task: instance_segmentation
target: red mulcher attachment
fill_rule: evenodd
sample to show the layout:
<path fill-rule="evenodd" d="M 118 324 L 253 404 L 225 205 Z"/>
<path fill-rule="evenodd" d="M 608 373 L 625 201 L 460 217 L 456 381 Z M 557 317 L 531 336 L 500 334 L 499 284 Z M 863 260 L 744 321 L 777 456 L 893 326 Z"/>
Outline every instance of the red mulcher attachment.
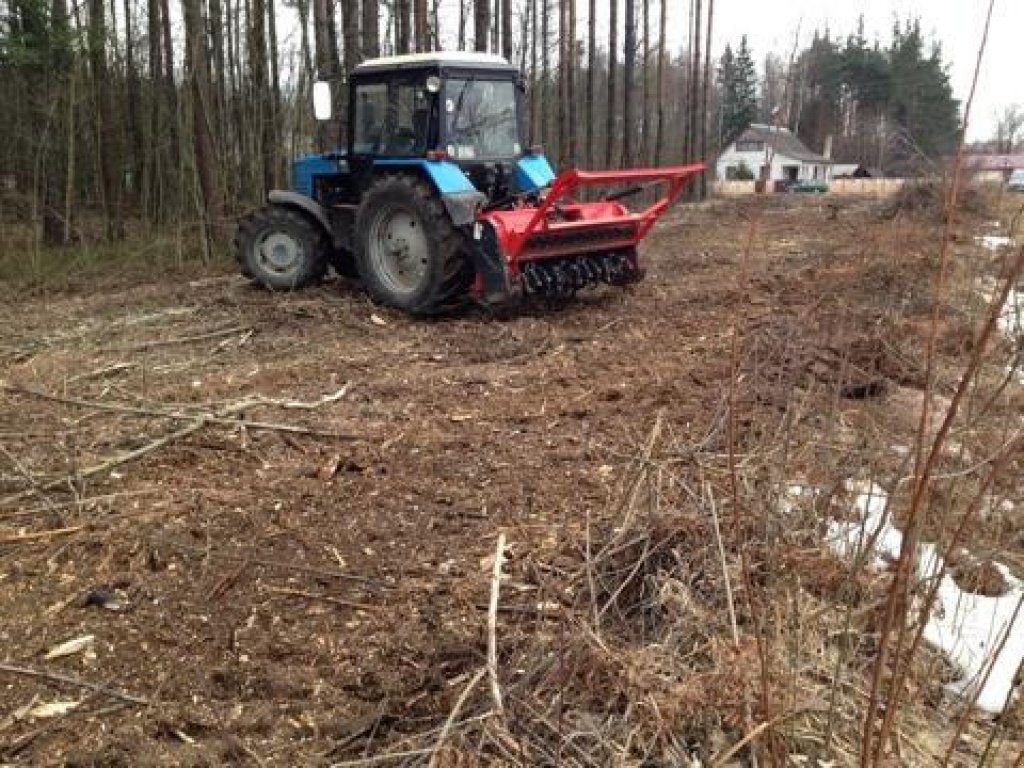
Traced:
<path fill-rule="evenodd" d="M 496 210 L 480 214 L 477 236 L 483 255 L 473 293 L 489 301 L 499 301 L 516 293 L 539 294 L 554 298 L 567 298 L 586 285 L 600 283 L 622 285 L 639 280 L 643 275 L 636 246 L 680 193 L 685 185 L 705 168 L 702 163 L 687 166 L 613 171 L 590 171 L 568 170 L 558 176 L 538 204 L 527 204 L 507 210 Z M 644 189 L 649 185 L 663 186 L 661 196 L 646 209 L 633 213 L 616 200 Z M 638 185 L 595 202 L 577 202 L 572 196 L 577 189 L 588 186 L 619 186 Z"/>

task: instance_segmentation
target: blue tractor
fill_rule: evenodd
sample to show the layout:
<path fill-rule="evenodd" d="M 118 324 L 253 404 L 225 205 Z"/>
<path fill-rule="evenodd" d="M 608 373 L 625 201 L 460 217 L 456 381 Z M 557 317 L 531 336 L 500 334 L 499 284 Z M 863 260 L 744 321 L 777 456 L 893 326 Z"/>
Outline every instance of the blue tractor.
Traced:
<path fill-rule="evenodd" d="M 416 314 L 436 313 L 472 297 L 496 304 L 530 293 L 566 298 L 590 283 L 626 284 L 642 276 L 636 245 L 700 166 L 607 172 L 567 171 L 556 177 L 542 152 L 523 146 L 522 117 L 523 87 L 518 71 L 498 55 L 462 52 L 405 55 L 368 60 L 348 75 L 347 146 L 341 151 L 303 157 L 293 162 L 291 190 L 272 190 L 264 207 L 241 220 L 236 238 L 237 258 L 243 275 L 272 290 L 292 290 L 320 281 L 328 269 L 359 278 L 374 301 Z M 591 202 L 577 202 L 572 195 L 580 186 L 660 183 L 668 187 L 662 197 L 646 210 L 633 214 L 614 196 Z M 329 119 L 332 95 L 326 82 L 314 87 L 314 106 L 318 119 Z"/>

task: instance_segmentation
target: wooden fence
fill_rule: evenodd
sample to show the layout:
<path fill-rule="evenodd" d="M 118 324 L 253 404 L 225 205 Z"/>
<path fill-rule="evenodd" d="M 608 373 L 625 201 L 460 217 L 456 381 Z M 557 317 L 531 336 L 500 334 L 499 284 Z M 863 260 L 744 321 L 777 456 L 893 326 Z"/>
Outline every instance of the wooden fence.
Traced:
<path fill-rule="evenodd" d="M 878 179 L 840 179 L 828 181 L 829 195 L 883 198 L 892 195 L 903 186 L 905 180 L 901 179 L 882 178 Z M 755 181 L 717 181 L 711 183 L 712 195 L 720 197 L 737 197 L 755 194 Z"/>

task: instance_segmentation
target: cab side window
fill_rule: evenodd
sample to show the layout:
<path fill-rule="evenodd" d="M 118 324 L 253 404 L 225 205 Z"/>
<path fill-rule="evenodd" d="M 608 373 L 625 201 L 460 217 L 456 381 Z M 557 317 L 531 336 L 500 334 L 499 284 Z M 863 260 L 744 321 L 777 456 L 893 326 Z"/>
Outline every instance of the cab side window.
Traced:
<path fill-rule="evenodd" d="M 358 154 L 373 154 L 387 156 L 414 156 L 422 154 L 428 148 L 430 120 L 430 97 L 422 83 L 391 83 L 385 84 L 362 85 L 357 88 L 354 152 Z"/>
<path fill-rule="evenodd" d="M 388 89 L 386 84 L 368 84 L 358 86 L 356 95 L 354 137 L 354 153 L 359 154 L 378 154 L 385 134 L 384 118 L 387 110 L 387 93 Z"/>

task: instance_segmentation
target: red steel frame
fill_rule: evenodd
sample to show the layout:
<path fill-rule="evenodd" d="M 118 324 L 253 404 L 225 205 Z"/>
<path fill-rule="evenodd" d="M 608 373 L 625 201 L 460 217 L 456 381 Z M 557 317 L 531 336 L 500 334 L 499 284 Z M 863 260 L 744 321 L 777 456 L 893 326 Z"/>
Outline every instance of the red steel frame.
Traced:
<path fill-rule="evenodd" d="M 548 193 L 535 209 L 525 228 L 519 231 L 509 231 L 502 247 L 509 262 L 513 264 L 517 262 L 530 237 L 541 229 L 553 232 L 582 230 L 603 224 L 631 223 L 636 225 L 635 234 L 627 244 L 635 245 L 648 233 L 657 220 L 680 194 L 686 183 L 706 168 L 703 163 L 684 166 L 597 171 L 566 170 L 554 180 Z M 571 200 L 571 194 L 581 187 L 619 185 L 646 182 L 664 182 L 666 186 L 662 194 L 652 205 L 637 213 L 625 213 L 612 217 L 583 219 L 576 221 L 548 221 L 547 216 L 561 200 Z M 585 204 L 581 207 L 598 204 Z"/>

